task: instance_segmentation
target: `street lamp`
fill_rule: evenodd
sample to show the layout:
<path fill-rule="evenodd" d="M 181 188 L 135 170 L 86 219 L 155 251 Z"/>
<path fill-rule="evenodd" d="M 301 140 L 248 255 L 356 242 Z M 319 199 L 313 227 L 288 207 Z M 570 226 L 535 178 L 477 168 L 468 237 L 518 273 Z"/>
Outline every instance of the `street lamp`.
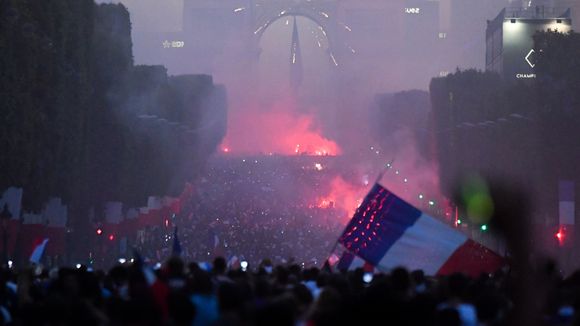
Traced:
<path fill-rule="evenodd" d="M 12 215 L 8 208 L 8 206 L 6 202 L 1 213 L 0 211 L 0 218 L 2 226 L 3 246 L 3 259 L 2 264 L 7 263 L 8 259 L 8 251 L 7 244 L 8 246 L 7 231 L 7 226 L 8 220 L 12 218 Z"/>

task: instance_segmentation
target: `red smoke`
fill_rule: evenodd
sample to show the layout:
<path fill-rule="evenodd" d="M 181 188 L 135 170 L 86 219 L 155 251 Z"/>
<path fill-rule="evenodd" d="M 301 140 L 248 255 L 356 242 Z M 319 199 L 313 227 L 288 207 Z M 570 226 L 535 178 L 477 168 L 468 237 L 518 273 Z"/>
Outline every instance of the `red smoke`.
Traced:
<path fill-rule="evenodd" d="M 273 154 L 294 155 L 298 154 L 319 155 L 340 155 L 341 151 L 338 145 L 333 141 L 321 135 L 321 130 L 317 127 L 312 114 L 299 113 L 295 105 L 286 103 L 275 104 L 271 109 L 260 110 L 256 109 L 248 109 L 241 112 L 231 112 L 229 120 L 228 133 L 221 147 L 222 151 L 226 153 L 243 154 Z"/>
<path fill-rule="evenodd" d="M 321 208 L 335 208 L 344 211 L 345 221 L 348 221 L 353 215 L 355 211 L 361 203 L 367 191 L 366 187 L 355 185 L 346 181 L 341 176 L 336 176 L 330 183 L 330 190 L 327 194 L 317 198 L 315 206 Z"/>

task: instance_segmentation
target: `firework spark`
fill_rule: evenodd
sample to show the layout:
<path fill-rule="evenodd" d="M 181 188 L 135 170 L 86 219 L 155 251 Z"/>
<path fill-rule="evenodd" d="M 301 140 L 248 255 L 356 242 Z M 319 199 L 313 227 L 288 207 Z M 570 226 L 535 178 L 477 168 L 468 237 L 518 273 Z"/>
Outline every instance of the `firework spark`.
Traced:
<path fill-rule="evenodd" d="M 347 31 L 352 32 L 352 29 L 347 25 L 343 23 L 338 23 L 343 26 Z"/>
<path fill-rule="evenodd" d="M 338 66 L 339 65 L 333 54 L 333 53 L 328 54 L 330 55 L 330 57 L 332 60 L 335 66 Z"/>

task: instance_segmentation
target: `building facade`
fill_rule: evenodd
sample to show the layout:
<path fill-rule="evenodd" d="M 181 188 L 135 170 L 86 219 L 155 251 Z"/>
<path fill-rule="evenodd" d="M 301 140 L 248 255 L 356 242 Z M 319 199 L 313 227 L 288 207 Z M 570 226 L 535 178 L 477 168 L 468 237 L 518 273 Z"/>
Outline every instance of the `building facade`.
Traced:
<path fill-rule="evenodd" d="M 504 8 L 495 19 L 488 22 L 486 33 L 486 70 L 497 72 L 507 80 L 526 80 L 535 79 L 536 53 L 534 47 L 533 37 L 536 32 L 551 30 L 565 33 L 572 30 L 572 22 L 569 9 L 557 14 L 554 8 L 538 6 L 525 8 Z"/>

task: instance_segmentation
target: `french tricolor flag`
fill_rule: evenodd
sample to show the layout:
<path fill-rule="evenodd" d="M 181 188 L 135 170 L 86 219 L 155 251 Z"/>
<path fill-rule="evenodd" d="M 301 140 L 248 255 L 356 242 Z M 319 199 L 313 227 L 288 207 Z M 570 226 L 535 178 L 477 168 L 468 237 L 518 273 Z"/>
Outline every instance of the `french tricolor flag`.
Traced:
<path fill-rule="evenodd" d="M 411 270 L 421 269 L 428 275 L 445 275 L 457 272 L 461 272 L 475 277 L 481 274 L 495 271 L 504 265 L 504 259 L 500 256 L 438 220 L 424 213 L 395 195 L 377 183 L 371 190 L 346 227 L 338 242 L 345 249 L 337 265 L 339 269 L 350 269 L 356 265 L 367 269 L 371 267 L 386 270 L 401 266 Z"/>

